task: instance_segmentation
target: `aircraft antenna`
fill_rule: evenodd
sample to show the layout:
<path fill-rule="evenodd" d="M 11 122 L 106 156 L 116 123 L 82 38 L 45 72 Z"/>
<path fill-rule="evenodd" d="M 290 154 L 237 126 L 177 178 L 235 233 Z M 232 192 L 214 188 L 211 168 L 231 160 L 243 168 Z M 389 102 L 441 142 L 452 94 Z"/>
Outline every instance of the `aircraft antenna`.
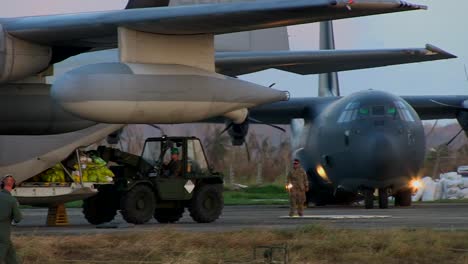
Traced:
<path fill-rule="evenodd" d="M 340 96 L 339 82 L 338 75 L 335 71 L 330 73 L 324 73 L 319 75 L 319 97 L 336 96 Z M 332 21 L 326 21 L 320 23 L 320 50 L 335 50 L 335 45 L 333 25 Z"/>

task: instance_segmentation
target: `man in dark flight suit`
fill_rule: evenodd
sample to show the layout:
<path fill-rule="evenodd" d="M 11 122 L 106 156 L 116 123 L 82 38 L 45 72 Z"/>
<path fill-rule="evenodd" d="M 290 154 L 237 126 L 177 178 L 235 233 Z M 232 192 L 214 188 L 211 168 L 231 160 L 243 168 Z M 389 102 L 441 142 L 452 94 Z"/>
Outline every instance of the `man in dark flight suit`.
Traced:
<path fill-rule="evenodd" d="M 21 221 L 22 215 L 19 209 L 18 203 L 16 199 L 11 195 L 11 191 L 15 188 L 15 180 L 12 175 L 5 175 L 1 181 L 0 202 L 0 264 L 14 264 L 18 263 L 16 252 L 10 238 L 11 230 L 11 224 L 13 220 L 17 223 Z"/>

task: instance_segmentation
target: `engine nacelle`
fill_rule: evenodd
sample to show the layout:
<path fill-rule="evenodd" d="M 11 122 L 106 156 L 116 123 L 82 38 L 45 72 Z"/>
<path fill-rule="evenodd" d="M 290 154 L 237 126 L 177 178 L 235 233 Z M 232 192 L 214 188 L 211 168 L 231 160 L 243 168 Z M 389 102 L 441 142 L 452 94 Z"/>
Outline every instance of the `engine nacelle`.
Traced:
<path fill-rule="evenodd" d="M 22 40 L 14 37 L 4 31 L 0 24 L 0 83 L 11 82 L 20 80 L 44 71 L 48 67 L 52 57 L 52 49 L 49 47 L 40 45 Z"/>
<path fill-rule="evenodd" d="M 103 123 L 128 124 L 151 124 L 155 123 L 164 124 L 195 122 L 231 113 L 233 118 L 242 121 L 242 110 L 258 105 L 287 99 L 287 93 L 193 67 L 181 65 L 115 63 L 102 63 L 84 66 L 71 71 L 58 78 L 52 86 L 52 96 L 65 110 L 82 118 Z"/>

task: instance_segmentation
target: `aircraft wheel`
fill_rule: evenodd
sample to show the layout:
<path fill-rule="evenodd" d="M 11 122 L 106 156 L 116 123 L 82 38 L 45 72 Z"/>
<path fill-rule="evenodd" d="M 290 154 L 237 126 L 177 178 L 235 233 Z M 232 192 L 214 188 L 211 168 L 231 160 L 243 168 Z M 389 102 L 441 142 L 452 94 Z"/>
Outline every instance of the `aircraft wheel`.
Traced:
<path fill-rule="evenodd" d="M 407 189 L 397 192 L 397 194 L 395 196 L 395 205 L 398 206 L 406 207 L 411 206 L 412 202 L 412 193 L 411 189 Z"/>
<path fill-rule="evenodd" d="M 387 209 L 388 207 L 388 192 L 386 188 L 381 188 L 378 190 L 379 198 L 379 208 L 382 209 Z"/>
<path fill-rule="evenodd" d="M 105 223 L 112 221 L 115 217 L 118 209 L 113 206 L 112 198 L 113 197 L 104 193 L 99 193 L 95 195 L 84 200 L 83 199 L 82 211 L 86 219 L 90 224 L 97 225 Z"/>
<path fill-rule="evenodd" d="M 373 209 L 374 207 L 374 190 L 369 188 L 365 188 L 363 193 L 364 193 L 365 208 L 368 209 Z"/>
<path fill-rule="evenodd" d="M 140 184 L 135 186 L 131 189 L 122 197 L 121 204 L 121 213 L 125 221 L 129 223 L 136 224 L 143 224 L 147 222 L 152 218 L 155 211 L 155 196 L 153 191 L 149 186 Z"/>
<path fill-rule="evenodd" d="M 214 221 L 219 218 L 222 212 L 224 205 L 224 201 L 222 191 L 222 185 L 218 184 L 209 184 L 205 185 L 202 185 L 196 189 L 191 201 L 188 209 L 193 220 L 199 223 L 209 223 Z"/>
<path fill-rule="evenodd" d="M 182 207 L 178 208 L 156 208 L 156 209 L 154 213 L 154 218 L 160 223 L 173 223 L 179 221 L 182 217 L 185 209 Z"/>

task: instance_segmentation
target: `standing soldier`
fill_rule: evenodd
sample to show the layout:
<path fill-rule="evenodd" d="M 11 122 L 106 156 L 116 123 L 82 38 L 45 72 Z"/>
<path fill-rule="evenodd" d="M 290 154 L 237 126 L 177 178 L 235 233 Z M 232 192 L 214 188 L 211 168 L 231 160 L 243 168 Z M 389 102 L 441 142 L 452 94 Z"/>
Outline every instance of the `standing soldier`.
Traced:
<path fill-rule="evenodd" d="M 288 183 L 287 187 L 289 191 L 290 201 L 290 211 L 289 216 L 294 216 L 296 209 L 299 216 L 303 216 L 303 212 L 304 204 L 306 200 L 306 193 L 308 190 L 308 180 L 307 175 L 303 168 L 300 165 L 300 161 L 296 158 L 293 163 L 293 170 L 289 173 L 288 178 Z"/>
<path fill-rule="evenodd" d="M 7 175 L 1 180 L 0 203 L 0 263 L 10 264 L 14 264 L 18 263 L 16 253 L 13 245 L 10 238 L 11 228 L 11 224 L 13 220 L 17 223 L 21 221 L 22 217 L 18 204 L 17 200 L 11 195 L 11 191 L 15 188 L 15 181 L 12 175 Z"/>

